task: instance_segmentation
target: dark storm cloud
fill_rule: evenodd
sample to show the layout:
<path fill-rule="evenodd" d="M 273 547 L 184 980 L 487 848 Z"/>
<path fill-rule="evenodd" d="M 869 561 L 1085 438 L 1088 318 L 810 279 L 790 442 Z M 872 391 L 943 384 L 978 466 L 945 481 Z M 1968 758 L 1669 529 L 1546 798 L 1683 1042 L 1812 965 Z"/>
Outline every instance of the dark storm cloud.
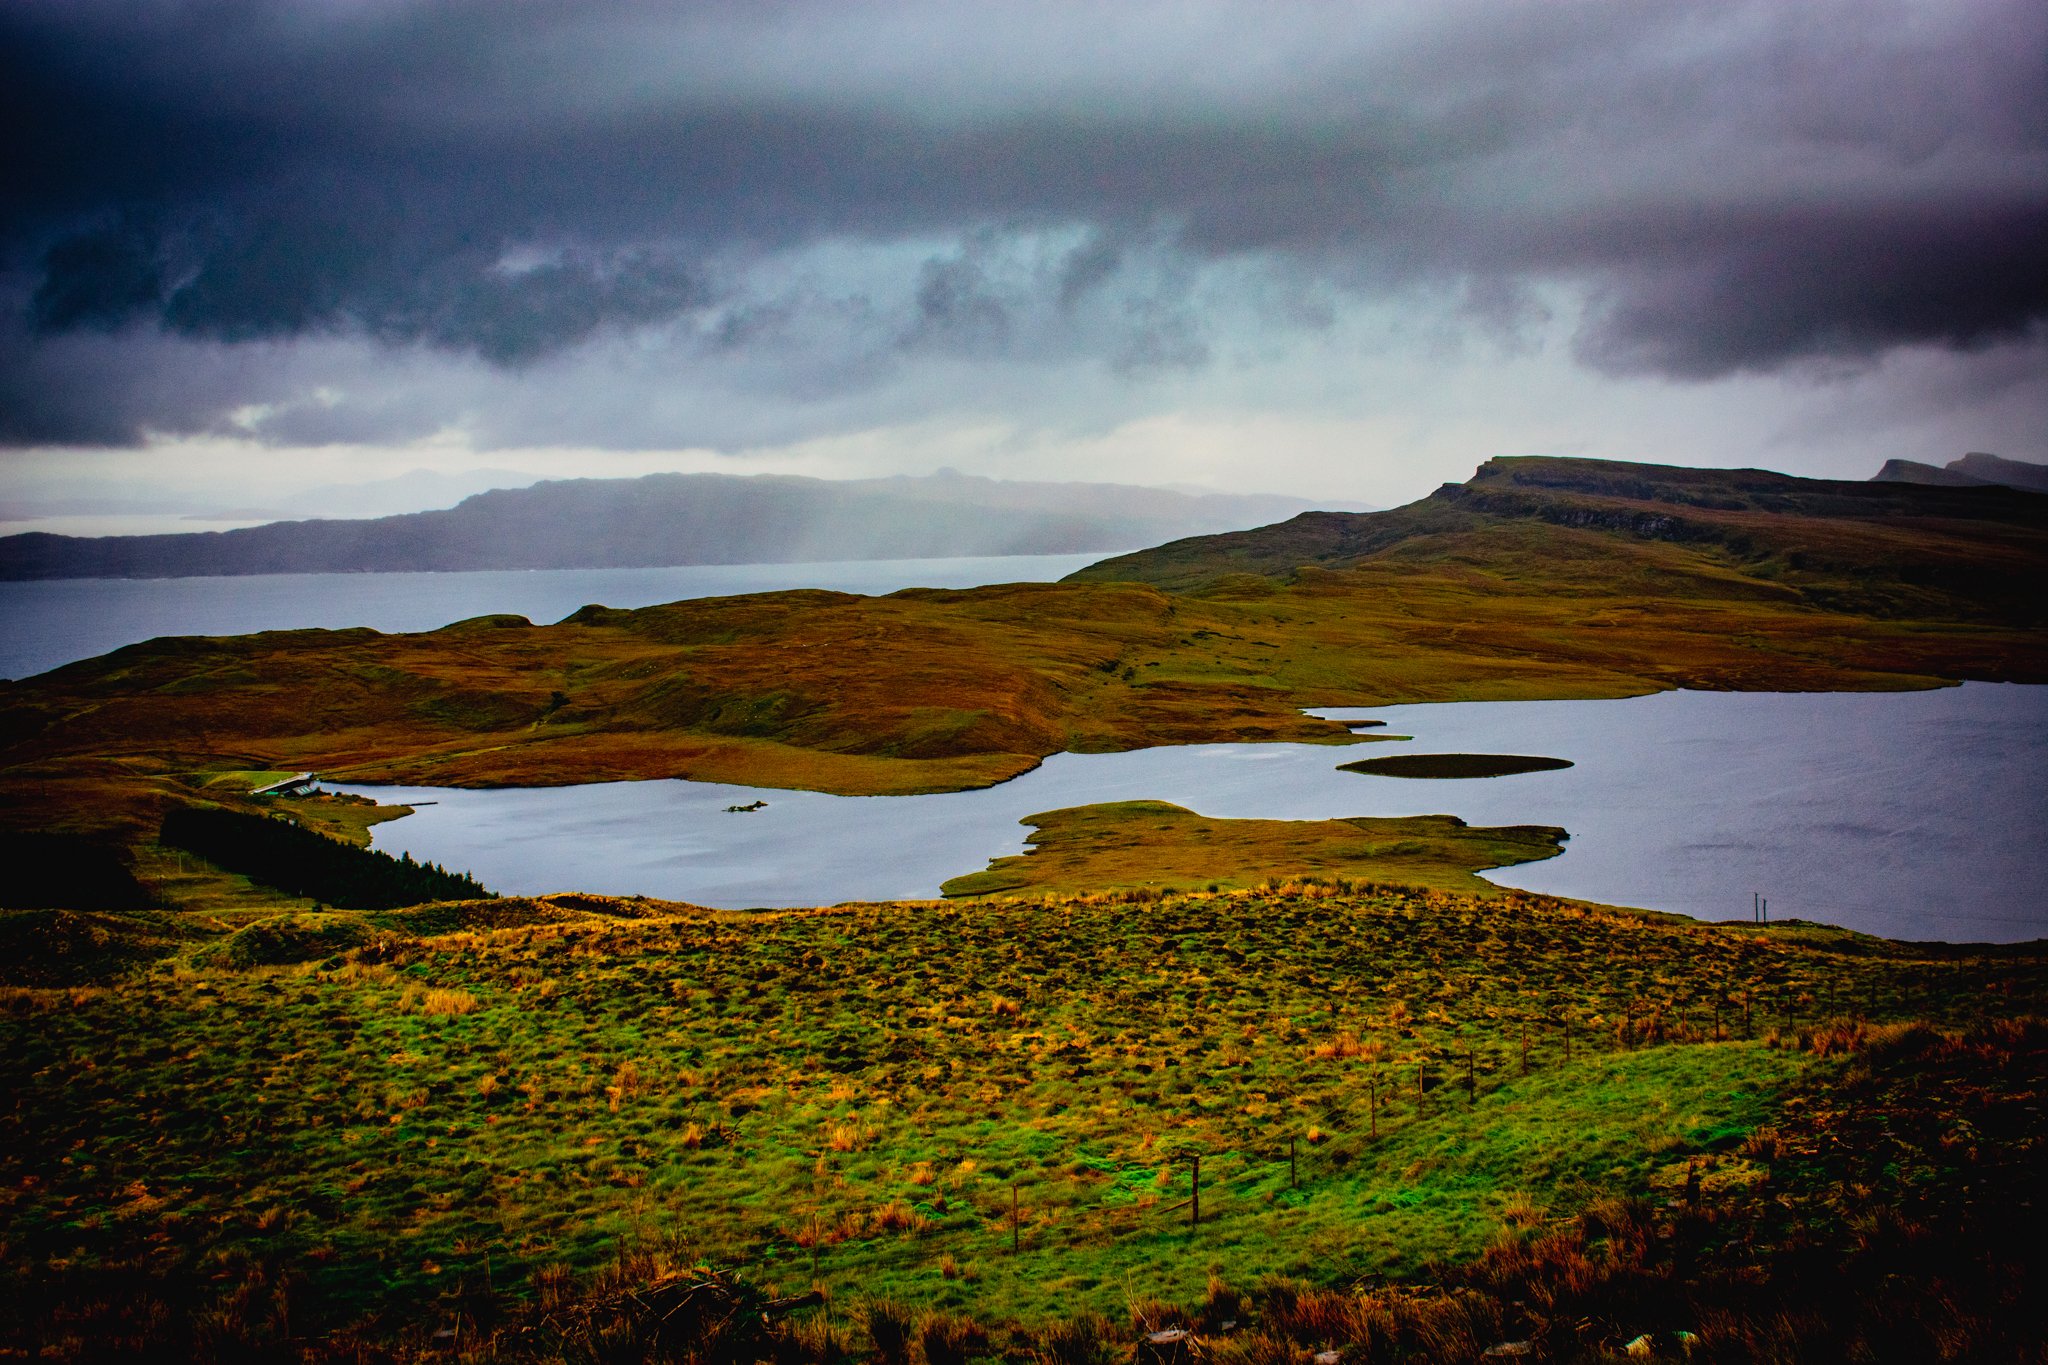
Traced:
<path fill-rule="evenodd" d="M 1045 352 L 1051 330 L 1126 374 L 1206 364 L 1216 341 L 1186 295 L 1200 264 L 1266 257 L 1307 280 L 1369 298 L 1440 286 L 1485 328 L 1530 315 L 1529 286 L 1563 282 L 1591 299 L 1576 353 L 1597 369 L 1698 378 L 1923 344 L 1967 348 L 2029 332 L 2048 315 L 2048 22 L 2038 2 L 1450 5 L 1377 18 L 1342 6 L 809 4 L 199 3 L 0 3 L 0 257 L 13 307 L 10 378 L 0 382 L 0 441 L 132 439 L 143 426 L 204 429 L 200 400 L 269 401 L 263 392 L 185 395 L 144 378 L 111 405 L 69 386 L 104 385 L 79 337 L 164 338 L 163 346 L 344 337 L 526 366 L 615 331 L 675 323 L 712 355 L 795 347 L 794 387 L 899 362 L 821 352 L 850 336 L 880 352 L 1000 358 Z M 762 261 L 832 241 L 912 244 L 892 279 L 760 290 Z M 997 277 L 1002 240 L 1061 231 L 1075 243 L 1025 283 Z M 1132 273 L 1164 252 L 1185 263 L 1162 282 Z M 147 346 L 119 353 L 146 371 Z"/>
<path fill-rule="evenodd" d="M 1633 269 L 1618 274 L 1593 326 L 1580 339 L 1579 354 L 1602 368 L 1703 377 L 1803 355 L 1858 356 L 1910 339 L 1966 349 L 2017 334 L 2042 317 L 2048 294 L 2048 215 L 2040 206 L 1993 202 L 1909 213 L 1790 212 L 1723 234 L 1714 251 L 1695 263 Z"/>

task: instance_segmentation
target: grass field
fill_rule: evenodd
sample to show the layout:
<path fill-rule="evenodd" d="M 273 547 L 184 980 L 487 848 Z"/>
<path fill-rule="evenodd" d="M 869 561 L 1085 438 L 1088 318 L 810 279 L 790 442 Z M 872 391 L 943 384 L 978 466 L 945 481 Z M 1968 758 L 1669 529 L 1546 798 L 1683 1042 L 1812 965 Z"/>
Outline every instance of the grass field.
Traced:
<path fill-rule="evenodd" d="M 1695 1165 L 1710 1190 L 1744 1191 L 1768 1175 L 1748 1138 L 1777 1119 L 1790 1092 L 1836 1074 L 1863 1021 L 1923 1017 L 1959 1026 L 2037 1010 L 2048 974 L 2037 954 L 1923 952 L 1827 930 L 1715 928 L 1510 894 L 1483 902 L 1440 892 L 1296 882 L 1235 894 L 1079 896 L 743 915 L 599 898 L 488 902 L 331 919 L 357 932 L 266 937 L 273 960 L 240 967 L 204 948 L 104 985 L 6 991 L 0 1081 L 15 1103 L 0 1122 L 0 1185 L 16 1333 L 65 1333 L 34 1305 L 122 1318 L 90 1288 L 140 1273 L 166 1298 L 244 1295 L 237 1329 L 266 1340 L 350 1329 L 385 1335 L 517 1305 L 657 1246 L 785 1292 L 818 1286 L 845 1309 L 878 1297 L 1030 1327 L 1086 1310 L 1121 1316 L 1134 1296 L 1196 1302 L 1211 1282 L 1345 1284 L 1472 1259 L 1508 1229 L 1549 1227 L 1607 1196 L 1670 1196 Z M 1190 1226 L 1195 1158 L 1202 1159 L 1202 1222 Z"/>

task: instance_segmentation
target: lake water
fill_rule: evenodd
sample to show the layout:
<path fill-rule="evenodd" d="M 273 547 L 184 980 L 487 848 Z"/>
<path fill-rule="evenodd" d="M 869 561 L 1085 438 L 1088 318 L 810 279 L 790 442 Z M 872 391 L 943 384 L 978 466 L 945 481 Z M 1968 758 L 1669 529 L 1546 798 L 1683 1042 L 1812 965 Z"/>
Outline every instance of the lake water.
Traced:
<path fill-rule="evenodd" d="M 674 780 L 496 791 L 358 787 L 382 800 L 438 802 L 375 829 L 375 846 L 471 871 L 497 891 L 638 893 L 722 907 L 787 906 L 934 896 L 941 882 L 1023 848 L 1022 816 L 1059 807 L 1138 798 L 1166 799 L 1212 817 L 1309 819 L 1449 813 L 1475 824 L 1557 824 L 1572 834 L 1563 856 L 1489 874 L 1500 885 L 1723 920 L 1750 916 L 1753 891 L 1768 897 L 1772 917 L 1813 919 L 1898 938 L 2007 942 L 2048 936 L 2048 688 L 1978 683 L 1926 692 L 1871 694 L 1667 693 L 1625 700 L 1423 705 L 1318 714 L 1386 720 L 1386 732 L 1412 739 L 1349 747 L 1238 744 L 1160 748 L 1116 755 L 1055 755 L 1031 773 L 992 789 L 943 795 L 857 798 Z M 1343 773 L 1335 765 L 1366 754 L 1494 751 L 1568 758 L 1574 768 L 1478 780 L 1417 780 Z M 724 807 L 759 799 L 764 810 L 732 815 Z"/>
<path fill-rule="evenodd" d="M 963 588 L 1001 582 L 1054 580 L 1104 557 L 1082 554 L 619 569 L 352 574 L 293 574 L 155 579 L 80 579 L 0 583 L 0 677 L 21 678 L 130 644 L 164 635 L 229 635 L 276 629 L 369 627 L 386 632 L 419 632 L 485 613 L 516 613 L 541 624 L 557 621 L 589 603 L 631 608 L 693 598 L 800 588 L 824 588 L 875 596 L 908 587 Z"/>

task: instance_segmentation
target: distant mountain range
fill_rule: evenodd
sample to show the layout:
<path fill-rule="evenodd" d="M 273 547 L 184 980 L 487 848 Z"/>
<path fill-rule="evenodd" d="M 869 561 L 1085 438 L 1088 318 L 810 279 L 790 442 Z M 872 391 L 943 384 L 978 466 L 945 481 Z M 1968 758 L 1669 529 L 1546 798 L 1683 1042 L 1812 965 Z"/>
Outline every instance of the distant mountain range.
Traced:
<path fill-rule="evenodd" d="M 1971 452 L 1941 467 L 1898 458 L 1887 461 L 1872 481 L 1898 482 L 1946 486 L 1973 486 L 1994 485 L 2039 492 L 2048 492 L 2048 466 L 2018 461 L 1983 452 Z"/>
<path fill-rule="evenodd" d="M 945 474 L 835 482 L 801 477 L 661 474 L 632 479 L 554 481 L 475 494 L 452 508 L 374 518 L 289 521 L 221 532 L 95 537 L 30 533 L 0 538 L 0 579 L 214 576 L 293 572 L 370 572 L 633 567 L 1123 551 L 1185 537 L 1266 524 L 1320 506 L 1308 500 L 1274 495 L 1197 494 L 1117 484 L 1015 482 Z"/>

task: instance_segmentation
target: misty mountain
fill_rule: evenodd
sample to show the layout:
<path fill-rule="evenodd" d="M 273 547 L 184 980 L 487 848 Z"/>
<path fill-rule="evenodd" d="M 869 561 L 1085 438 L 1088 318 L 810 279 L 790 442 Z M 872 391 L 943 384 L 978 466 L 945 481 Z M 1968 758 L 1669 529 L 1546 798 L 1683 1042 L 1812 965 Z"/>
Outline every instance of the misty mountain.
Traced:
<path fill-rule="evenodd" d="M 1201 495 L 1116 484 L 1008 482 L 943 472 L 934 476 L 835 481 L 799 477 L 659 474 L 632 479 L 554 481 L 475 494 L 452 508 L 374 518 L 289 521 L 221 532 L 87 538 L 33 532 L 0 539 L 0 579 L 214 576 L 291 572 L 366 572 L 625 567 L 1124 551 L 1184 537 L 1266 524 L 1317 506 L 1308 500 L 1268 495 Z"/>
<path fill-rule="evenodd" d="M 1971 452 L 1944 466 L 1935 466 L 1915 461 L 1890 459 L 1873 478 L 1872 482 L 1897 482 L 1944 486 L 2001 486 L 2030 491 L 2048 492 L 2048 466 L 2013 460 L 1982 452 Z"/>

